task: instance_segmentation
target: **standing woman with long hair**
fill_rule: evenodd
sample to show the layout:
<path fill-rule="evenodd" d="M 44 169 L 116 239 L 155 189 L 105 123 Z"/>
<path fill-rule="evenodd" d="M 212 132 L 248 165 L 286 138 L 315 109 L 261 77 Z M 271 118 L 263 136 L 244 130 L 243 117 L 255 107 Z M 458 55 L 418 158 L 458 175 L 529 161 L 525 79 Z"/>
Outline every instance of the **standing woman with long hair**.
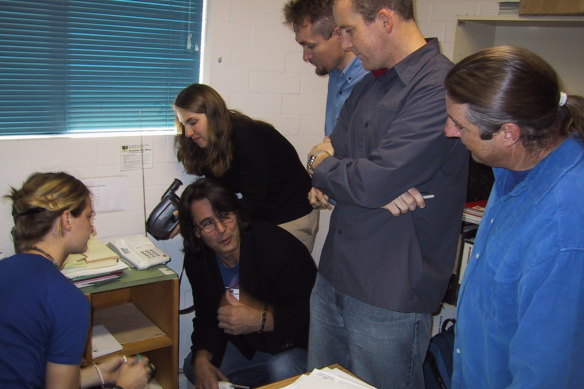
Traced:
<path fill-rule="evenodd" d="M 12 188 L 11 195 L 5 196 L 13 201 L 12 212 L 14 220 L 13 237 L 16 254 L 0 261 L 0 387 L 4 389 L 14 388 L 77 389 L 109 383 L 111 388 L 136 389 L 144 388 L 148 380 L 147 359 L 140 362 L 135 358 L 113 357 L 97 365 L 79 369 L 89 329 L 90 308 L 88 300 L 59 270 L 69 254 L 81 253 L 87 250 L 87 243 L 94 230 L 92 223 L 93 212 L 90 192 L 82 182 L 66 173 L 35 173 L 28 178 L 21 189 Z"/>
<path fill-rule="evenodd" d="M 253 119 L 239 112 L 228 109 L 222 97 L 212 88 L 206 85 L 194 83 L 183 90 L 177 95 L 174 105 L 178 134 L 175 141 L 178 160 L 183 163 L 186 173 L 214 178 L 228 187 L 240 197 L 244 209 L 251 219 L 268 221 L 289 231 L 306 245 L 311 251 L 318 228 L 318 210 L 313 210 L 306 197 L 311 187 L 311 179 L 301 163 L 294 147 L 270 124 Z"/>

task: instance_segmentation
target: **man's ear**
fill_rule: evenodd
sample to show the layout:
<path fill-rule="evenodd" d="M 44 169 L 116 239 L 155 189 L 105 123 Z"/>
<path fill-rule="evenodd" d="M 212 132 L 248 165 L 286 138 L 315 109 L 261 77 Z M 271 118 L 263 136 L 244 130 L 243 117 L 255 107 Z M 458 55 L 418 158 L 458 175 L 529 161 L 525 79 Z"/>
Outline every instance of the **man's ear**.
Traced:
<path fill-rule="evenodd" d="M 201 238 L 201 235 L 199 230 L 196 226 L 194 229 L 194 233 L 197 238 Z"/>
<path fill-rule="evenodd" d="M 502 125 L 500 130 L 503 136 L 503 141 L 505 145 L 510 146 L 515 144 L 520 141 L 521 135 L 521 130 L 519 126 L 515 123 L 509 122 Z"/>
<path fill-rule="evenodd" d="M 382 24 L 384 29 L 385 30 L 389 33 L 393 30 L 395 13 L 392 10 L 383 8 L 378 13 L 376 17 Z"/>
<path fill-rule="evenodd" d="M 336 39 L 339 41 L 341 41 L 341 32 L 340 27 L 336 26 L 335 27 L 332 34 L 331 38 Z"/>

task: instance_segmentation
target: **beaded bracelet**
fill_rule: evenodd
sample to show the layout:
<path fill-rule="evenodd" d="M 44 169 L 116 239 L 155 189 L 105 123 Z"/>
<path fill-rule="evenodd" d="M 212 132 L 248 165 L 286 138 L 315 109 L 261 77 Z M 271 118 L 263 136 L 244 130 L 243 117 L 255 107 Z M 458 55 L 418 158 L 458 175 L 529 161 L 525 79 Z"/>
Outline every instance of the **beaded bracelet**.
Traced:
<path fill-rule="evenodd" d="M 265 332 L 267 320 L 267 306 L 264 306 L 264 308 L 261 313 L 260 323 L 260 327 L 258 333 L 261 334 Z"/>

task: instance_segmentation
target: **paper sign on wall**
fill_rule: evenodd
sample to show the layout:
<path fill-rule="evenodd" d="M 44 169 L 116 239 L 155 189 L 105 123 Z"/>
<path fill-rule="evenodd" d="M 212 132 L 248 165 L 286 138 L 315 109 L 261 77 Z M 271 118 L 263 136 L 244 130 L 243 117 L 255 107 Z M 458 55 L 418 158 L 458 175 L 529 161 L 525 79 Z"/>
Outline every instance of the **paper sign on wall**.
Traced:
<path fill-rule="evenodd" d="M 124 171 L 133 170 L 137 170 L 143 168 L 153 168 L 152 150 L 152 146 L 149 144 L 136 145 L 121 145 L 121 170 Z"/>
<path fill-rule="evenodd" d="M 121 211 L 126 209 L 126 201 L 127 177 L 103 177 L 101 178 L 86 178 L 82 180 L 92 193 L 93 205 L 95 212 Z"/>

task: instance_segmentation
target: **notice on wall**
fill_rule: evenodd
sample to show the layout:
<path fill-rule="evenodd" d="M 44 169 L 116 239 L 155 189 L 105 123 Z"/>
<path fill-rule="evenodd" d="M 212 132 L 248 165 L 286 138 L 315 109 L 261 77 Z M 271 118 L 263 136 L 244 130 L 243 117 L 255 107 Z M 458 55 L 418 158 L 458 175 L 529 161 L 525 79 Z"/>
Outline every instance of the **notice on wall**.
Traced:
<path fill-rule="evenodd" d="M 84 178 L 82 180 L 92 193 L 94 212 L 101 212 L 120 211 L 126 209 L 126 201 L 127 177 L 103 177 L 101 178 Z"/>
<path fill-rule="evenodd" d="M 153 168 L 152 150 L 152 146 L 149 144 L 139 144 L 137 145 L 121 145 L 121 171 L 138 170 L 144 168 Z"/>

